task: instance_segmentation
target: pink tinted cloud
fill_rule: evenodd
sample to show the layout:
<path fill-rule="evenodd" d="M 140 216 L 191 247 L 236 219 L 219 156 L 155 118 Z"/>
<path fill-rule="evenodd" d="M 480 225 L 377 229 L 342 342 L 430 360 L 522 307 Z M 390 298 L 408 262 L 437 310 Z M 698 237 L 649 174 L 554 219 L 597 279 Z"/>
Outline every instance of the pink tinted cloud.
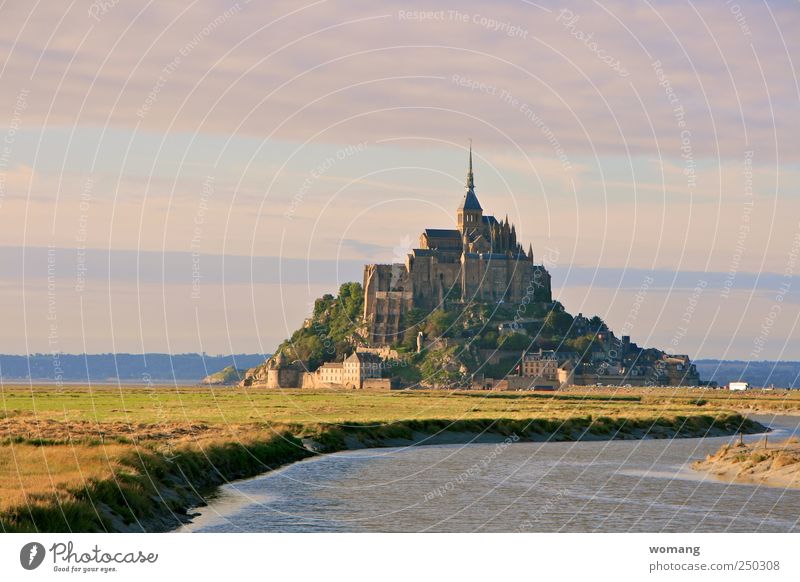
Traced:
<path fill-rule="evenodd" d="M 721 3 L 643 3 L 631 10 L 630 3 L 612 2 L 595 5 L 509 3 L 499 7 L 476 3 L 413 3 L 319 2 L 314 4 L 198 2 L 187 8 L 179 3 L 153 3 L 144 9 L 129 2 L 110 3 L 102 12 L 91 2 L 77 2 L 71 10 L 19 5 L 3 8 L 5 21 L 0 40 L 6 51 L 2 91 L 9 100 L 23 86 L 30 90 L 25 122 L 32 126 L 112 125 L 166 131 L 229 133 L 298 141 L 314 136 L 321 141 L 348 142 L 408 135 L 426 135 L 462 141 L 467 134 L 487 145 L 514 144 L 541 155 L 555 155 L 552 134 L 569 155 L 646 153 L 679 159 L 687 128 L 693 157 L 739 157 L 746 146 L 759 150 L 759 159 L 798 160 L 798 133 L 793 116 L 799 98 L 795 71 L 800 14 L 791 4 L 742 3 L 736 12 Z"/>

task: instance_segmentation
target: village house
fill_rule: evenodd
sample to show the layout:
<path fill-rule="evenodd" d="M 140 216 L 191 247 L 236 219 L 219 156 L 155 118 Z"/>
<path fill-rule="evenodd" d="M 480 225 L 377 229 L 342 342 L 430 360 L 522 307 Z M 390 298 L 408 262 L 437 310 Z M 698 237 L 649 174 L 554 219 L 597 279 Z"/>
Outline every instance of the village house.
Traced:
<path fill-rule="evenodd" d="M 522 376 L 529 377 L 535 377 L 547 380 L 556 380 L 558 373 L 558 362 L 557 357 L 554 351 L 541 349 L 537 352 L 527 352 L 523 355 L 522 362 Z"/>
<path fill-rule="evenodd" d="M 341 384 L 343 379 L 343 362 L 327 362 L 318 368 L 316 372 L 318 380 L 323 383 L 330 384 Z"/>
<path fill-rule="evenodd" d="M 367 379 L 381 378 L 382 372 L 382 359 L 376 354 L 365 352 L 355 352 L 342 362 L 328 362 L 319 367 L 316 372 L 317 382 L 334 386 L 342 386 L 359 389 L 363 388 Z"/>

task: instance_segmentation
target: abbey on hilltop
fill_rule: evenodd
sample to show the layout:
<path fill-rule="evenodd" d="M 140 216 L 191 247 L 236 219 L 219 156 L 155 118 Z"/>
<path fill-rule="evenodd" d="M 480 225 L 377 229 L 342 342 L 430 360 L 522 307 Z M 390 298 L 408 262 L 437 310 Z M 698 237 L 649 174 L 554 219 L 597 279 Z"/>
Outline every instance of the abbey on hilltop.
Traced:
<path fill-rule="evenodd" d="M 315 301 L 311 316 L 282 343 L 265 363 L 247 371 L 241 385 L 274 388 L 454 388 L 512 390 L 554 390 L 566 385 L 641 386 L 695 386 L 703 384 L 688 354 L 670 355 L 658 349 L 639 347 L 626 333 L 618 338 L 599 316 L 572 315 L 552 296 L 550 275 L 544 265 L 536 265 L 530 244 L 527 251 L 519 244 L 517 229 L 506 219 L 500 221 L 485 213 L 475 193 L 471 147 L 465 193 L 456 213 L 456 229 L 424 229 L 418 247 L 409 252 L 404 263 L 365 265 L 363 285 L 351 281 L 341 284 L 337 296 L 327 293 Z"/>
<path fill-rule="evenodd" d="M 458 208 L 456 229 L 425 229 L 420 237 L 419 247 L 409 253 L 404 264 L 369 264 L 364 269 L 364 334 L 368 344 L 375 346 L 392 344 L 402 339 L 404 315 L 414 307 L 429 312 L 453 302 L 467 304 L 473 301 L 491 303 L 552 302 L 551 278 L 544 266 L 535 264 L 532 246 L 526 252 L 518 242 L 516 227 L 507 219 L 499 221 L 493 216 L 484 214 L 475 192 L 471 146 L 470 146 L 466 191 Z"/>

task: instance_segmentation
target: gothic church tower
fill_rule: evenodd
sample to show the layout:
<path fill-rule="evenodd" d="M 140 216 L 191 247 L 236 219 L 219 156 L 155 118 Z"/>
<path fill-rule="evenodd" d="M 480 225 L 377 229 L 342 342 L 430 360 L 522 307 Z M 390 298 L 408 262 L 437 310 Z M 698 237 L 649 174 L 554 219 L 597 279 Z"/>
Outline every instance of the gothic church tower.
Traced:
<path fill-rule="evenodd" d="M 457 221 L 458 229 L 462 235 L 466 234 L 470 234 L 483 229 L 483 210 L 478 200 L 474 190 L 474 182 L 472 158 L 472 148 L 470 143 L 469 160 L 469 166 L 466 185 L 466 192 L 457 212 Z"/>

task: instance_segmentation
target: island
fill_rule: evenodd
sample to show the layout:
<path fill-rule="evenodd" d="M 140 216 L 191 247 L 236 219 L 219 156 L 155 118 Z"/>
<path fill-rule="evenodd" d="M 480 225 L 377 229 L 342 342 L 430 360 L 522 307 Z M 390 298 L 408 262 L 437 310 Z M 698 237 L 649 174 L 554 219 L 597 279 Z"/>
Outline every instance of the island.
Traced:
<path fill-rule="evenodd" d="M 246 371 L 241 386 L 271 388 L 423 388 L 511 390 L 555 390 L 565 386 L 705 386 L 689 356 L 639 346 L 631 340 L 629 323 L 617 334 L 598 316 L 571 315 L 561 302 L 553 299 L 551 275 L 544 261 L 537 261 L 530 243 L 525 251 L 514 223 L 485 214 L 476 194 L 471 147 L 464 195 L 455 211 L 455 228 L 425 228 L 419 238 L 419 247 L 410 250 L 403 263 L 364 265 L 363 282 L 342 283 L 337 296 L 327 294 L 316 300 L 310 317 L 263 363 Z"/>

